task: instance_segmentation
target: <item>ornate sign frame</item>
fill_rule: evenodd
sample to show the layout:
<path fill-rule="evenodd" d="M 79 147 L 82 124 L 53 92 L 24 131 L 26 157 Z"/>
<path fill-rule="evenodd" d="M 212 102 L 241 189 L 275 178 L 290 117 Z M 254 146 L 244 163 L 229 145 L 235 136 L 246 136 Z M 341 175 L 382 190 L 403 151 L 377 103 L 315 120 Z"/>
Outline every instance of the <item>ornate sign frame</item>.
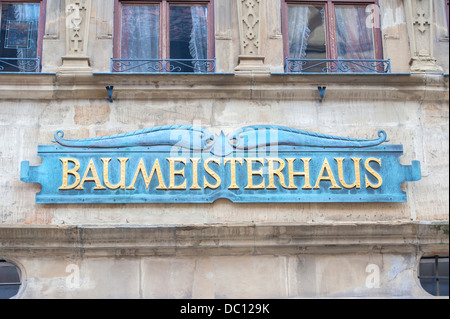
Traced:
<path fill-rule="evenodd" d="M 356 139 L 320 134 L 279 126 L 250 126 L 242 128 L 227 136 L 222 132 L 217 137 L 205 129 L 192 126 L 175 125 L 155 127 L 124 134 L 77 140 L 65 139 L 62 131 L 55 132 L 55 141 L 58 145 L 40 145 L 37 153 L 44 160 L 40 166 L 32 166 L 26 161 L 21 163 L 21 181 L 42 184 L 42 191 L 36 195 L 36 203 L 211 203 L 220 198 L 225 198 L 237 203 L 263 202 L 407 202 L 406 193 L 400 188 L 403 182 L 421 180 L 420 162 L 414 160 L 411 165 L 401 165 L 398 160 L 403 153 L 403 145 L 386 145 L 386 133 L 379 130 L 377 139 Z"/>

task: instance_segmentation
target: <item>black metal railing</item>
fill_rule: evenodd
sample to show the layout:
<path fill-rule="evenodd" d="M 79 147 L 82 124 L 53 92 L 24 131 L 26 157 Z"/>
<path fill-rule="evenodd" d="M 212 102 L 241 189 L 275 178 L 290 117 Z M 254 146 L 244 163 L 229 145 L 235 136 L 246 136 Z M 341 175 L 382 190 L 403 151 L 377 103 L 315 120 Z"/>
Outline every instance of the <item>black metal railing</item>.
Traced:
<path fill-rule="evenodd" d="M 391 66 L 390 59 L 386 60 L 364 59 L 296 59 L 286 58 L 286 73 L 391 73 Z"/>
<path fill-rule="evenodd" d="M 30 73 L 36 72 L 40 72 L 40 58 L 4 58 L 0 57 L 0 72 L 26 72 L 24 73 L 32 72 Z"/>
<path fill-rule="evenodd" d="M 176 72 L 197 73 L 214 73 L 216 68 L 216 59 L 111 59 L 111 72 L 138 73 L 172 73 Z"/>

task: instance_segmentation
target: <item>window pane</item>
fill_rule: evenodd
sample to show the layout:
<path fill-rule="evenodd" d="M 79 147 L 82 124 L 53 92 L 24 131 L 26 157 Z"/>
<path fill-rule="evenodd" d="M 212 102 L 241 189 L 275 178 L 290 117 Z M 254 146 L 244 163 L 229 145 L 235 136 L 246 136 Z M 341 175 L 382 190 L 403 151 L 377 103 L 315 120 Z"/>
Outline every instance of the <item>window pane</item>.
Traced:
<path fill-rule="evenodd" d="M 449 261 L 448 257 L 435 257 L 429 258 L 425 257 L 421 259 L 419 266 L 419 274 L 420 282 L 424 290 L 431 294 L 431 295 L 448 296 L 449 292 L 449 281 L 448 277 L 449 271 Z"/>
<path fill-rule="evenodd" d="M 437 294 L 437 284 L 435 279 L 421 279 L 421 284 L 423 289 L 430 294 L 436 296 Z"/>
<path fill-rule="evenodd" d="M 324 9 L 320 6 L 304 6 L 290 5 L 288 9 L 289 48 L 290 57 L 298 59 L 326 59 L 326 41 L 324 19 Z"/>
<path fill-rule="evenodd" d="M 170 24 L 169 28 L 170 48 L 170 59 L 207 59 L 207 41 L 208 37 L 207 26 L 207 5 L 201 5 L 188 6 L 180 5 L 172 5 L 170 8 Z M 201 65 L 196 67 L 195 63 L 189 62 L 188 65 L 181 63 L 172 65 L 176 68 L 175 71 L 188 72 L 192 72 L 196 71 L 201 72 L 205 71 Z"/>
<path fill-rule="evenodd" d="M 288 10 L 289 49 L 289 57 L 293 59 L 326 59 L 326 38 L 325 27 L 324 6 L 311 6 L 289 5 Z M 326 67 L 326 63 L 316 62 L 307 62 L 300 67 L 305 71 L 312 72 L 320 72 Z"/>
<path fill-rule="evenodd" d="M 38 31 L 40 7 L 39 3 L 30 3 L 26 4 L 1 4 L 1 22 L 0 45 L 0 57 L 7 58 L 22 59 L 37 58 Z M 16 67 L 10 67 L 6 66 L 4 71 L 16 71 L 21 70 Z M 13 64 L 19 66 L 25 62 L 22 61 L 14 61 Z"/>
<path fill-rule="evenodd" d="M 19 272 L 17 267 L 11 263 L 0 260 L 0 299 L 7 299 L 12 297 L 16 295 L 20 289 L 21 281 Z"/>
<path fill-rule="evenodd" d="M 449 279 L 440 279 L 439 282 L 439 295 L 442 296 L 449 296 Z"/>
<path fill-rule="evenodd" d="M 336 30 L 337 52 L 339 59 L 375 59 L 374 50 L 373 29 L 366 26 L 366 16 L 365 7 L 361 6 L 335 6 L 336 24 Z"/>
<path fill-rule="evenodd" d="M 123 5 L 122 10 L 121 54 L 121 59 L 159 59 L 159 5 Z"/>

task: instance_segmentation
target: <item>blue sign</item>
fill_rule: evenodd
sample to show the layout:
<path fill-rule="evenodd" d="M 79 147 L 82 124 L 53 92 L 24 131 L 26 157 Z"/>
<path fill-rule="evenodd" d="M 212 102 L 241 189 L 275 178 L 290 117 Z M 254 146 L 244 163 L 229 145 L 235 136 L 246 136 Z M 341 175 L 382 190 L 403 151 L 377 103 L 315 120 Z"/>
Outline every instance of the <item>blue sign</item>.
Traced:
<path fill-rule="evenodd" d="M 156 127 L 124 134 L 81 140 L 65 139 L 62 130 L 55 133 L 55 145 L 38 146 L 38 154 L 43 160 L 41 166 L 30 166 L 28 161 L 21 163 L 21 181 L 42 184 L 42 191 L 36 195 L 36 203 L 210 203 L 220 198 L 225 198 L 237 203 L 264 202 L 404 202 L 408 199 L 400 187 L 403 182 L 421 180 L 420 162 L 414 160 L 411 165 L 401 165 L 398 160 L 403 153 L 403 145 L 387 145 L 385 131 L 379 131 L 376 139 L 356 139 L 320 134 L 279 126 L 251 126 L 242 128 L 227 136 L 222 132 L 216 137 L 204 128 L 177 125 Z"/>

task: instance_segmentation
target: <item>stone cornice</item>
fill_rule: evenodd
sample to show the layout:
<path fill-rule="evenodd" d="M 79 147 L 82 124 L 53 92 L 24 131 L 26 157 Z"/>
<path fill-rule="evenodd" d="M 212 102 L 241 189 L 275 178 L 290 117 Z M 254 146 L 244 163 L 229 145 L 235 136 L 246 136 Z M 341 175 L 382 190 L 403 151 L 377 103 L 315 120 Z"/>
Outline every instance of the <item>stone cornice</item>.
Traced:
<path fill-rule="evenodd" d="M 304 75 L 296 74 L 273 74 L 265 76 L 261 75 L 209 74 L 202 75 L 190 74 L 122 74 L 100 73 L 89 76 L 63 76 L 45 73 L 37 74 L 0 74 L 0 99 L 26 99 L 33 100 L 108 99 L 105 86 L 114 85 L 113 97 L 116 101 L 158 99 L 251 99 L 315 101 L 319 99 L 318 86 L 326 86 L 324 102 L 336 100 L 403 101 L 431 100 L 448 101 L 448 75 L 424 74 L 329 74 L 325 75 L 317 74 Z"/>
<path fill-rule="evenodd" d="M 387 253 L 417 253 L 442 254 L 449 251 L 448 223 L 425 223 L 411 222 L 407 223 L 320 224 L 240 224 L 236 225 L 220 224 L 183 226 L 173 225 L 133 226 L 129 225 L 81 226 L 38 226 L 20 225 L 0 226 L 0 256 L 44 256 L 49 255 L 91 257 L 103 257 L 114 256 L 119 257 L 213 255 L 273 255 L 298 254 Z"/>

